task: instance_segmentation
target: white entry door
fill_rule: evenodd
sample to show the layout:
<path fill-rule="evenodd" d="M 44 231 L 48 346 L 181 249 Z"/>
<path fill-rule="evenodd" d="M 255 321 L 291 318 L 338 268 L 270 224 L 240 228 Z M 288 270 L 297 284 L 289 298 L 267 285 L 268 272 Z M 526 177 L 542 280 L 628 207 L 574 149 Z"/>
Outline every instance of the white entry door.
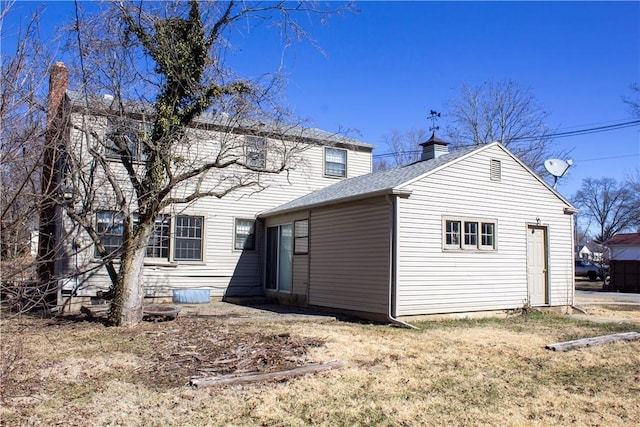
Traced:
<path fill-rule="evenodd" d="M 527 275 L 529 298 L 529 304 L 532 306 L 548 305 L 547 278 L 547 262 L 546 239 L 546 227 L 529 225 L 528 227 L 527 238 Z"/>

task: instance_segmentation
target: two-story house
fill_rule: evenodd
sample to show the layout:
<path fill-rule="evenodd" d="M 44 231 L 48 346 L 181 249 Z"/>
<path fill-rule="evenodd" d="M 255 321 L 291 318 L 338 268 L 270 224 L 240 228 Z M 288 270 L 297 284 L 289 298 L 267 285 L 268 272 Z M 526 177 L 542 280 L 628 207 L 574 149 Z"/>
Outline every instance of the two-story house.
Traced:
<path fill-rule="evenodd" d="M 258 122 L 221 113 L 201 115 L 186 132 L 185 142 L 174 154 L 175 175 L 183 163 L 193 170 L 200 161 L 216 158 L 236 164 L 203 173 L 179 186 L 168 196 L 179 200 L 188 194 L 212 189 L 222 197 L 208 196 L 169 205 L 156 220 L 155 229 L 147 247 L 143 273 L 145 297 L 169 299 L 176 289 L 208 290 L 210 297 L 261 295 L 263 290 L 264 229 L 257 214 L 344 179 L 368 173 L 372 170 L 372 146 L 341 135 L 303 126 Z M 138 143 L 150 130 L 148 105 L 118 103 L 113 97 L 91 98 L 67 89 L 68 71 L 59 62 L 51 73 L 50 108 L 58 118 L 50 143 L 58 147 L 61 152 L 54 167 L 56 180 L 53 190 L 69 201 L 65 206 L 58 206 L 53 217 L 56 252 L 53 276 L 59 280 L 61 303 L 73 296 L 74 301 L 86 303 L 108 289 L 111 282 L 92 239 L 71 213 L 83 209 L 83 218 L 90 220 L 108 253 L 117 251 L 123 240 L 123 219 L 117 197 L 129 199 L 127 203 L 135 211 L 135 201 L 127 176 L 142 166 L 145 159 Z M 123 166 L 111 136 L 116 132 L 126 132 L 132 171 Z M 282 230 L 279 240 L 282 245 L 281 259 L 292 256 L 292 245 L 287 246 L 286 241 L 291 239 L 291 230 Z M 110 179 L 119 180 L 123 194 L 119 195 Z M 285 272 L 281 271 L 280 280 L 286 281 Z M 108 169 L 112 176 L 105 176 Z"/>

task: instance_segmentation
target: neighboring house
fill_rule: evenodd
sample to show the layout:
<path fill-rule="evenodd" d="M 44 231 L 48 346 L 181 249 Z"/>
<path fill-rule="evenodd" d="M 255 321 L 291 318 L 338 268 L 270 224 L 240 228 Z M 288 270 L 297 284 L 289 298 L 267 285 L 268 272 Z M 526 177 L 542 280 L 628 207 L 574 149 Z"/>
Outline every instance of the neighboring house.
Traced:
<path fill-rule="evenodd" d="M 604 250 L 602 246 L 592 241 L 581 244 L 578 253 L 578 257 L 583 260 L 599 263 L 603 262 L 603 254 Z"/>
<path fill-rule="evenodd" d="M 573 206 L 499 143 L 470 147 L 449 153 L 446 143 L 433 136 L 423 146 L 422 160 L 409 165 L 345 180 L 260 214 L 266 228 L 266 254 L 265 281 L 266 293 L 282 302 L 347 311 L 366 318 L 389 320 L 404 316 L 516 309 L 526 306 L 543 307 L 571 306 L 574 302 Z"/>
<path fill-rule="evenodd" d="M 619 233 L 603 244 L 610 249 L 610 278 L 609 289 L 624 292 L 640 292 L 640 233 Z"/>
<path fill-rule="evenodd" d="M 157 218 L 154 235 L 149 244 L 144 264 L 144 293 L 146 297 L 170 298 L 176 289 L 205 289 L 212 297 L 262 295 L 263 261 L 263 230 L 256 220 L 257 214 L 341 180 L 371 172 L 373 146 L 359 141 L 316 129 L 292 126 L 273 129 L 273 125 L 244 121 L 221 124 L 219 118 L 205 115 L 197 119 L 198 129 L 191 130 L 191 145 L 187 155 L 212 156 L 223 138 L 234 138 L 240 150 L 244 150 L 243 161 L 258 170 L 270 161 L 272 146 L 283 152 L 294 145 L 301 146 L 300 157 L 289 169 L 277 174 L 260 174 L 260 186 L 237 190 L 220 198 L 206 197 L 184 205 L 173 205 Z M 67 210 L 58 207 L 54 217 L 57 254 L 53 275 L 61 281 L 60 302 L 71 295 L 86 300 L 109 288 L 110 281 L 91 240 L 84 230 L 67 215 Z M 59 93 L 61 110 L 57 114 L 65 117 L 54 134 L 67 141 L 67 145 L 77 152 L 88 153 L 87 126 L 92 126 L 89 133 L 107 141 L 111 126 L 107 114 L 112 98 L 87 100 L 78 93 L 58 87 L 51 88 Z M 121 215 L 113 209 L 109 186 L 106 182 L 85 196 L 95 198 L 95 214 L 93 220 L 107 250 L 115 250 L 122 244 L 123 232 Z M 227 169 L 208 173 L 204 179 L 223 182 L 226 174 L 242 173 L 241 169 Z M 139 123 L 140 132 L 144 132 L 144 107 L 132 106 L 133 124 Z M 113 169 L 121 168 L 120 163 L 106 152 L 105 157 Z M 64 191 L 65 173 L 60 171 L 56 178 Z M 57 80 L 64 85 L 66 78 L 52 78 L 52 87 Z M 132 144 L 136 142 L 136 135 L 131 135 Z M 58 72 L 64 71 L 58 63 Z"/>

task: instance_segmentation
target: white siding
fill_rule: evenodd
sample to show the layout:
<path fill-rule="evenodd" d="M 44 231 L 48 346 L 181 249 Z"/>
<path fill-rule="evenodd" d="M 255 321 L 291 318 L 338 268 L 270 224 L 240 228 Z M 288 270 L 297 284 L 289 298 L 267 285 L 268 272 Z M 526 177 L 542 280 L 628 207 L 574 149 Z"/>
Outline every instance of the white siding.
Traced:
<path fill-rule="evenodd" d="M 565 305 L 573 302 L 572 251 L 572 217 L 563 213 L 565 204 L 497 145 L 464 159 L 409 185 L 404 189 L 414 191 L 409 198 L 400 200 L 397 315 L 408 315 L 504 309 L 522 307 L 528 299 L 526 264 L 526 240 L 527 224 L 539 223 L 548 227 L 548 284 L 550 305 Z M 497 251 L 443 251 L 443 216 L 492 219 L 497 221 Z M 490 159 L 499 159 L 502 165 L 501 181 L 490 180 Z"/>
<path fill-rule="evenodd" d="M 610 246 L 610 260 L 640 260 L 640 247 L 636 246 L 637 247 L 631 246 Z"/>
<path fill-rule="evenodd" d="M 186 206 L 174 206 L 166 210 L 167 214 L 201 215 L 205 217 L 204 258 L 202 262 L 173 264 L 152 262 L 145 264 L 144 272 L 145 294 L 149 296 L 170 296 L 173 288 L 210 288 L 212 296 L 256 295 L 262 291 L 262 270 L 263 232 L 260 227 L 256 227 L 256 250 L 234 250 L 234 218 L 252 219 L 262 212 L 336 182 L 336 178 L 323 177 L 324 145 L 310 145 L 302 154 L 303 158 L 296 162 L 289 171 L 278 174 L 263 174 L 260 179 L 263 190 L 249 189 L 237 190 L 221 198 L 211 197 L 200 199 Z M 362 175 L 371 171 L 371 148 L 348 147 L 348 177 Z M 110 283 L 105 268 L 78 277 L 83 289 L 78 295 L 95 295 L 95 288 L 107 289 Z M 201 159 L 215 155 L 214 133 L 209 133 L 209 140 L 202 131 L 185 153 Z M 78 232 L 77 237 L 85 250 L 78 255 L 79 266 L 95 266 L 94 249 L 88 236 Z M 74 261 L 68 259 L 58 264 L 60 274 L 75 274 L 73 267 Z M 214 183 L 225 174 L 234 173 L 232 169 L 210 172 L 206 182 Z M 297 279 L 306 273 L 298 266 L 295 272 Z M 186 187 L 174 191 L 175 196 L 186 194 Z M 73 228 L 67 219 L 63 219 L 65 231 Z M 267 162 L 272 160 L 267 151 Z M 75 132 L 76 139 L 80 134 Z"/>
<path fill-rule="evenodd" d="M 377 198 L 320 209 L 314 210 L 310 216 L 311 283 L 309 294 L 309 304 L 319 306 L 380 314 L 388 313 L 390 256 L 390 229 L 392 205 L 384 198 Z"/>

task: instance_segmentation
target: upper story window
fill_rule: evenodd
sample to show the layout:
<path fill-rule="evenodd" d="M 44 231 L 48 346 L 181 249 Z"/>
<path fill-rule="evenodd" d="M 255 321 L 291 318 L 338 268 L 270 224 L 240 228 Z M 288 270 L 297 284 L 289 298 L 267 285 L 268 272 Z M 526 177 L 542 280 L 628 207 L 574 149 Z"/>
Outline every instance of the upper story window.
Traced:
<path fill-rule="evenodd" d="M 346 177 L 347 167 L 347 150 L 343 149 L 333 148 L 329 147 L 325 147 L 324 164 L 324 173 L 326 176 L 339 177 Z"/>
<path fill-rule="evenodd" d="M 105 137 L 106 153 L 106 157 L 119 158 L 123 156 L 133 161 L 144 161 L 145 154 L 143 141 L 147 140 L 150 136 L 152 129 L 151 124 L 127 118 L 113 117 L 107 119 L 107 128 Z"/>
<path fill-rule="evenodd" d="M 245 136 L 245 147 L 246 165 L 249 167 L 259 169 L 264 169 L 266 166 L 266 142 L 265 138 L 261 137 L 253 136 Z"/>
<path fill-rule="evenodd" d="M 496 250 L 496 234 L 497 224 L 495 220 L 485 220 L 458 218 L 444 218 L 444 229 L 443 250 Z"/>
<path fill-rule="evenodd" d="M 255 250 L 255 221 L 251 219 L 236 219 L 235 222 L 234 245 L 234 249 L 239 250 Z"/>

